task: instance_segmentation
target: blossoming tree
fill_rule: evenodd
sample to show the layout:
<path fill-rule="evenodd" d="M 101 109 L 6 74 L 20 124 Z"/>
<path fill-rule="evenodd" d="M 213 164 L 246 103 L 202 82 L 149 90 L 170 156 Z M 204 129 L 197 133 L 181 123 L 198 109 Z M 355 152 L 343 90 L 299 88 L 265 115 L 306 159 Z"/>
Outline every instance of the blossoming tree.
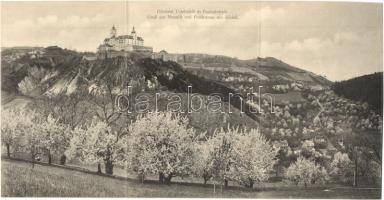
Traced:
<path fill-rule="evenodd" d="M 70 148 L 66 151 L 67 157 L 72 158 L 77 157 L 81 161 L 88 164 L 98 164 L 98 172 L 102 172 L 101 171 L 100 163 L 104 162 L 105 164 L 106 174 L 113 174 L 113 169 L 114 163 L 118 157 L 119 147 L 118 143 L 119 139 L 119 135 L 109 126 L 104 122 L 94 119 L 88 126 L 82 127 L 76 127 L 73 131 L 73 136 L 70 142 Z"/>
<path fill-rule="evenodd" d="M 286 172 L 286 178 L 297 184 L 303 184 L 306 188 L 308 184 L 319 183 L 323 183 L 329 180 L 328 174 L 325 169 L 325 168 L 317 164 L 313 161 L 306 159 L 303 157 L 298 157 L 296 162 L 291 164 L 288 168 Z"/>
<path fill-rule="evenodd" d="M 274 149 L 269 143 L 267 139 L 256 129 L 253 129 L 248 132 L 246 131 L 239 131 L 238 133 L 234 134 L 235 138 L 232 147 L 232 157 L 230 169 L 229 174 L 230 179 L 238 182 L 252 188 L 255 182 L 261 182 L 267 180 L 271 171 L 277 160 L 276 158 L 278 154 L 278 149 Z"/>
<path fill-rule="evenodd" d="M 152 112 L 142 116 L 139 116 L 136 121 L 129 126 L 129 134 L 121 144 L 125 146 L 126 157 L 123 161 L 132 169 L 138 173 L 143 179 L 148 174 L 159 174 L 159 182 L 166 183 L 170 182 L 172 177 L 177 176 L 183 176 L 191 173 L 193 162 L 193 149 L 192 151 L 193 140 L 195 133 L 193 129 L 187 127 L 188 123 L 187 118 L 169 112 L 165 113 Z"/>
<path fill-rule="evenodd" d="M 2 109 L 1 112 L 2 123 L 1 126 L 1 139 L 2 143 L 6 146 L 7 154 L 8 157 L 12 156 L 11 155 L 11 147 L 14 151 L 21 147 L 22 143 L 22 138 L 27 128 L 31 126 L 32 124 L 32 120 L 31 115 L 27 115 L 24 111 L 20 110 L 6 109 Z"/>
<path fill-rule="evenodd" d="M 58 120 L 53 118 L 52 115 L 48 115 L 47 120 L 42 121 L 38 124 L 37 125 L 40 131 L 40 137 L 42 150 L 44 150 L 46 154 L 48 159 L 48 163 L 51 164 L 52 160 L 52 155 L 57 154 L 61 154 L 65 152 L 66 148 L 68 148 L 71 135 L 70 127 L 59 123 Z"/>

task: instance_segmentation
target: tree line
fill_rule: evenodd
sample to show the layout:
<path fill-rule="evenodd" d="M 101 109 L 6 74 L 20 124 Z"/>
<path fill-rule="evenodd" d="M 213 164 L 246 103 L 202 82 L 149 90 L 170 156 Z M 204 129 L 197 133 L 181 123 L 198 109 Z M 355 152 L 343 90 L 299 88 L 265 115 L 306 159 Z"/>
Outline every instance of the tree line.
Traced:
<path fill-rule="evenodd" d="M 93 118 L 91 122 L 72 128 L 68 125 L 61 123 L 51 115 L 43 117 L 34 111 L 6 109 L 2 111 L 3 120 L 2 129 L 2 142 L 6 147 L 9 158 L 13 152 L 23 152 L 29 154 L 33 162 L 40 154 L 45 156 L 50 164 L 54 155 L 64 157 L 69 160 L 77 159 L 86 164 L 98 164 L 98 173 L 102 173 L 100 165 L 104 164 L 106 174 L 113 174 L 113 166 L 120 166 L 132 172 L 136 173 L 140 180 L 144 181 L 148 176 L 157 174 L 161 183 L 170 183 L 173 177 L 201 177 L 204 184 L 211 180 L 214 184 L 228 186 L 229 180 L 251 188 L 257 183 L 267 181 L 272 175 L 273 168 L 276 163 L 279 149 L 272 146 L 262 133 L 256 129 L 249 130 L 237 128 L 219 129 L 211 137 L 203 133 L 198 133 L 189 126 L 187 118 L 177 114 L 168 112 L 154 112 L 139 116 L 131 123 L 122 129 L 116 129 L 97 118 Z M 301 157 L 288 168 L 286 178 L 298 184 L 305 185 L 327 181 L 328 174 L 324 168 L 317 165 L 312 161 Z"/>
<path fill-rule="evenodd" d="M 331 87 L 334 92 L 339 95 L 353 100 L 358 101 L 367 102 L 377 113 L 382 113 L 382 107 L 383 97 L 382 99 L 383 91 L 383 73 L 381 72 L 371 74 L 357 77 L 348 80 L 335 82 Z"/>

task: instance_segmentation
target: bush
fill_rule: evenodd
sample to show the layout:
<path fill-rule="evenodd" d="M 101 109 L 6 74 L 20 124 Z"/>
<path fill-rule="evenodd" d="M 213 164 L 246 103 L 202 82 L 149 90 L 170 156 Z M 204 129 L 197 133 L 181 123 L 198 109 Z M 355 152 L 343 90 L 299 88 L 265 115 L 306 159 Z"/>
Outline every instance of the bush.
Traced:
<path fill-rule="evenodd" d="M 213 136 L 206 141 L 198 144 L 195 152 L 196 160 L 194 163 L 194 167 L 196 174 L 203 177 L 205 182 L 210 178 L 213 177 L 215 182 L 216 181 L 224 182 L 225 187 L 230 179 L 248 187 L 253 187 L 254 182 L 259 182 L 267 180 L 273 167 L 276 162 L 276 157 L 278 153 L 278 149 L 273 147 L 259 131 L 255 129 L 249 131 L 229 128 L 228 131 L 221 130 L 215 132 Z"/>
<path fill-rule="evenodd" d="M 328 182 L 329 178 L 328 174 L 324 167 L 317 165 L 314 161 L 308 160 L 303 157 L 298 157 L 300 158 L 297 158 L 296 162 L 291 164 L 288 168 L 286 172 L 285 177 L 289 180 L 293 182 L 297 185 L 303 185 L 306 187 L 310 184 L 317 184 L 315 183 L 322 184 Z"/>
<path fill-rule="evenodd" d="M 344 183 L 347 183 L 352 181 L 353 173 L 353 166 L 351 161 L 346 153 L 337 152 L 334 156 L 332 161 L 330 165 L 330 175 L 336 180 L 338 180 Z"/>

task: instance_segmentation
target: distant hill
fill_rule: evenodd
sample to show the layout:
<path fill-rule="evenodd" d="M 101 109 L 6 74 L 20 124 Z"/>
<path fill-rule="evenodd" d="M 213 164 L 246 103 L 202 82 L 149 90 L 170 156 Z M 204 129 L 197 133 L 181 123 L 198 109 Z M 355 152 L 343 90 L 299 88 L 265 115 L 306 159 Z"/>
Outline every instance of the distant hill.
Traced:
<path fill-rule="evenodd" d="M 221 81 L 222 75 L 223 75 L 227 78 L 232 75 L 235 76 L 240 76 L 240 83 L 245 77 L 247 80 L 255 80 L 263 83 L 263 85 L 271 83 L 276 84 L 284 84 L 294 82 L 300 82 L 307 85 L 314 86 L 328 86 L 332 84 L 332 82 L 321 76 L 313 73 L 290 65 L 282 61 L 272 57 L 267 57 L 263 58 L 259 57 L 255 59 L 245 60 L 219 55 L 197 54 L 169 54 L 176 57 L 177 62 L 190 71 L 201 71 L 196 73 L 210 79 L 212 78 Z M 210 78 L 208 73 L 203 71 L 210 71 L 215 73 Z"/>
<path fill-rule="evenodd" d="M 1 54 L 2 56 L 6 56 L 11 54 L 20 53 L 27 53 L 34 50 L 41 50 L 45 48 L 41 47 L 37 47 L 23 46 L 20 46 L 16 47 L 1 47 Z"/>
<path fill-rule="evenodd" d="M 383 72 L 377 72 L 377 73 L 356 77 L 351 79 L 334 83 L 331 88 L 337 94 L 346 98 L 357 101 L 366 102 L 374 109 L 378 112 L 382 113 L 383 91 Z"/>

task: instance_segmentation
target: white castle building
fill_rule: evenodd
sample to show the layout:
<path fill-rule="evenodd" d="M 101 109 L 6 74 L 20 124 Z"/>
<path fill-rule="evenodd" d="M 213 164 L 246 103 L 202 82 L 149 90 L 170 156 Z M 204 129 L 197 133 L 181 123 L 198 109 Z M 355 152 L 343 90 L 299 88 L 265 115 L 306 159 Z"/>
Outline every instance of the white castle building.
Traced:
<path fill-rule="evenodd" d="M 126 52 L 133 52 L 152 53 L 153 49 L 150 47 L 144 46 L 144 42 L 143 38 L 136 35 L 136 32 L 134 26 L 133 28 L 130 35 L 121 35 L 117 36 L 117 31 L 114 25 L 111 29 L 110 36 L 109 38 L 105 38 L 103 44 L 99 45 L 98 50 L 98 57 L 108 57 L 125 56 L 129 53 Z"/>

